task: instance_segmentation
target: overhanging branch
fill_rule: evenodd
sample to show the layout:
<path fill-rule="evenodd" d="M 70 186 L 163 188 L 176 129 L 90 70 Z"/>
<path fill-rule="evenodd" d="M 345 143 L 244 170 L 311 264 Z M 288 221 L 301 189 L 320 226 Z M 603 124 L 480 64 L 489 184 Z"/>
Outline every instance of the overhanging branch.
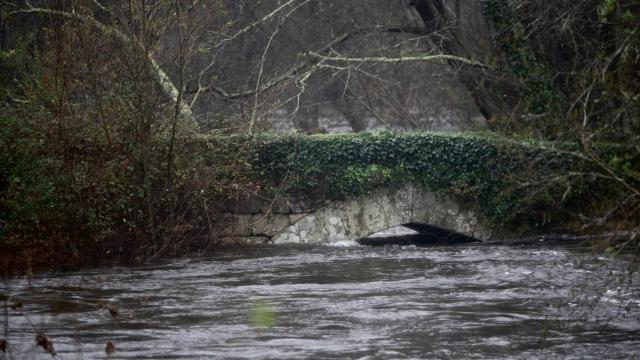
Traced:
<path fill-rule="evenodd" d="M 364 58 L 354 57 L 333 57 L 322 55 L 334 47 L 344 42 L 354 35 L 361 34 L 367 32 L 396 33 L 409 33 L 423 35 L 429 35 L 425 28 L 417 27 L 409 27 L 375 27 L 363 29 L 359 29 L 355 32 L 351 33 L 344 33 L 334 39 L 326 45 L 315 51 L 311 51 L 304 54 L 304 60 L 300 61 L 287 71 L 265 83 L 259 89 L 251 89 L 234 92 L 229 92 L 222 88 L 214 86 L 199 87 L 198 89 L 190 89 L 185 92 L 188 94 L 194 94 L 200 92 L 212 92 L 225 99 L 232 100 L 251 96 L 262 93 L 293 78 L 297 75 L 319 63 L 327 61 L 336 62 L 384 62 L 388 63 L 415 62 L 455 61 L 478 67 L 487 68 L 487 66 L 477 61 L 451 55 L 443 54 L 393 58 L 391 57 L 368 57 Z"/>
<path fill-rule="evenodd" d="M 71 12 L 45 8 L 34 7 L 27 1 L 28 7 L 12 11 L 12 13 L 53 15 L 72 20 L 80 21 L 91 25 L 106 35 L 111 35 L 126 45 L 137 46 L 131 38 L 117 28 L 103 23 L 92 17 L 80 14 L 73 9 Z M 146 57 L 149 64 L 152 69 L 152 74 L 154 79 L 162 89 L 165 94 L 175 103 L 178 104 L 181 117 L 191 120 L 195 119 L 191 109 L 184 101 L 179 98 L 180 93 L 171 80 L 158 63 L 151 53 L 147 53 Z"/>
<path fill-rule="evenodd" d="M 488 68 L 488 66 L 474 60 L 448 54 L 440 54 L 416 56 L 410 56 L 388 57 L 381 56 L 363 57 L 358 57 L 326 56 L 316 52 L 311 52 L 310 55 L 323 61 L 347 63 L 392 63 L 415 62 L 426 62 L 449 61 L 458 62 L 482 68 Z"/>
<path fill-rule="evenodd" d="M 221 88 L 214 86 L 209 86 L 200 88 L 200 92 L 213 92 L 217 94 L 221 97 L 230 100 L 237 99 L 262 93 L 294 77 L 304 70 L 309 68 L 320 61 L 322 59 L 317 59 L 314 61 L 300 61 L 287 71 L 265 83 L 257 89 L 253 89 L 236 92 L 228 92 Z M 333 39 L 330 43 L 313 53 L 322 53 L 327 51 L 348 39 L 352 34 L 345 33 Z M 189 90 L 185 93 L 191 94 L 196 93 L 199 89 L 193 89 L 194 90 Z"/>

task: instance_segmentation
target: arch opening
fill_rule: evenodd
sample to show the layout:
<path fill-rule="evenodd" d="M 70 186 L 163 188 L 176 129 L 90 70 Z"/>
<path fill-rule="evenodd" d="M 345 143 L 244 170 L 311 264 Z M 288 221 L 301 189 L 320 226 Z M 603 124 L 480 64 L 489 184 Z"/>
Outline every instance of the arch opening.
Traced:
<path fill-rule="evenodd" d="M 413 222 L 403 224 L 400 226 L 389 229 L 358 239 L 357 242 L 362 245 L 373 246 L 398 245 L 432 246 L 437 245 L 456 245 L 481 242 L 479 239 L 456 232 L 431 225 Z"/>

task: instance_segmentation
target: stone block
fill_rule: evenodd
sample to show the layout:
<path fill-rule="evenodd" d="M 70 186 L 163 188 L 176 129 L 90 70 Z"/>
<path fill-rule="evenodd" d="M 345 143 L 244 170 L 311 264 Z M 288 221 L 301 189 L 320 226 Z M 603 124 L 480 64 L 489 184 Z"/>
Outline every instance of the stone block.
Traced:
<path fill-rule="evenodd" d="M 238 195 L 227 199 L 222 202 L 221 206 L 224 212 L 239 214 L 256 214 L 261 213 L 265 200 L 255 195 L 251 194 L 236 194 Z"/>
<path fill-rule="evenodd" d="M 220 235 L 223 236 L 251 236 L 251 229 L 249 225 L 252 215 L 244 215 L 226 214 L 222 216 Z"/>
<path fill-rule="evenodd" d="M 287 198 L 278 198 L 272 201 L 265 201 L 262 206 L 261 211 L 264 214 L 270 213 L 275 214 L 290 214 L 292 211 L 291 206 Z"/>
<path fill-rule="evenodd" d="M 264 230 L 264 234 L 269 236 L 273 236 L 286 230 L 289 226 L 289 215 L 274 214 L 274 215 L 269 216 L 266 224 Z"/>
<path fill-rule="evenodd" d="M 312 212 L 323 206 L 322 205 L 312 201 L 303 199 L 297 199 L 295 200 L 290 200 L 291 209 L 291 213 L 307 213 Z"/>
<path fill-rule="evenodd" d="M 230 236 L 234 235 L 236 226 L 238 222 L 237 216 L 232 214 L 223 214 L 220 218 L 218 225 L 219 225 L 218 232 L 221 236 Z"/>
<path fill-rule="evenodd" d="M 257 214 L 259 215 L 253 215 L 250 221 L 251 234 L 254 235 L 261 235 L 265 234 L 265 231 L 269 220 L 269 216 L 266 216 L 262 214 Z"/>

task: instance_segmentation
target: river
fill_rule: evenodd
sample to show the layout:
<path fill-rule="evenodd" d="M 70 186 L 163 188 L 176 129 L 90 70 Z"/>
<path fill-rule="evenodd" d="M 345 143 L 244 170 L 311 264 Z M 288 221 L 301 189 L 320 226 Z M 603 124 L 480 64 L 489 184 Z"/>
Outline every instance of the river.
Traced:
<path fill-rule="evenodd" d="M 9 309 L 3 319 L 10 353 L 0 355 L 0 359 L 52 358 L 35 345 L 35 332 L 42 331 L 52 340 L 58 359 L 105 359 L 105 343 L 112 341 L 117 351 L 110 356 L 115 359 L 437 359 L 556 359 L 629 359 L 640 355 L 640 324 L 639 313 L 640 285 L 616 282 L 624 272 L 624 261 L 592 255 L 587 251 L 557 247 L 510 247 L 477 245 L 420 247 L 408 246 L 365 247 L 340 244 L 344 246 L 269 246 L 227 249 L 193 258 L 166 259 L 152 264 L 132 267 L 103 267 L 80 271 L 38 275 L 29 281 L 23 279 L 5 280 L 3 292 L 24 303 L 21 309 Z"/>

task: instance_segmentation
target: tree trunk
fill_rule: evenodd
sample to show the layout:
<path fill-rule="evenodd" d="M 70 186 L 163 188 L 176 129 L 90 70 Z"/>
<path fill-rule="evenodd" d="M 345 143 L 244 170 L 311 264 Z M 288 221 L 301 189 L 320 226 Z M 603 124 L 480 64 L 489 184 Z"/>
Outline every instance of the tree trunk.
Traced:
<path fill-rule="evenodd" d="M 463 58 L 473 59 L 474 55 L 467 49 L 462 40 L 460 18 L 460 4 L 456 3 L 455 9 L 456 13 L 453 18 L 449 15 L 450 10 L 442 0 L 411 0 L 409 5 L 413 12 L 420 16 L 411 16 L 415 19 L 419 17 L 428 33 L 441 35 L 441 44 L 443 52 Z M 489 80 L 486 73 L 487 69 L 480 70 L 476 67 L 453 61 L 448 62 L 457 69 L 460 81 L 470 93 L 483 116 L 488 120 L 505 111 L 503 104 L 492 90 L 495 85 Z M 484 59 L 474 59 L 484 63 Z"/>

